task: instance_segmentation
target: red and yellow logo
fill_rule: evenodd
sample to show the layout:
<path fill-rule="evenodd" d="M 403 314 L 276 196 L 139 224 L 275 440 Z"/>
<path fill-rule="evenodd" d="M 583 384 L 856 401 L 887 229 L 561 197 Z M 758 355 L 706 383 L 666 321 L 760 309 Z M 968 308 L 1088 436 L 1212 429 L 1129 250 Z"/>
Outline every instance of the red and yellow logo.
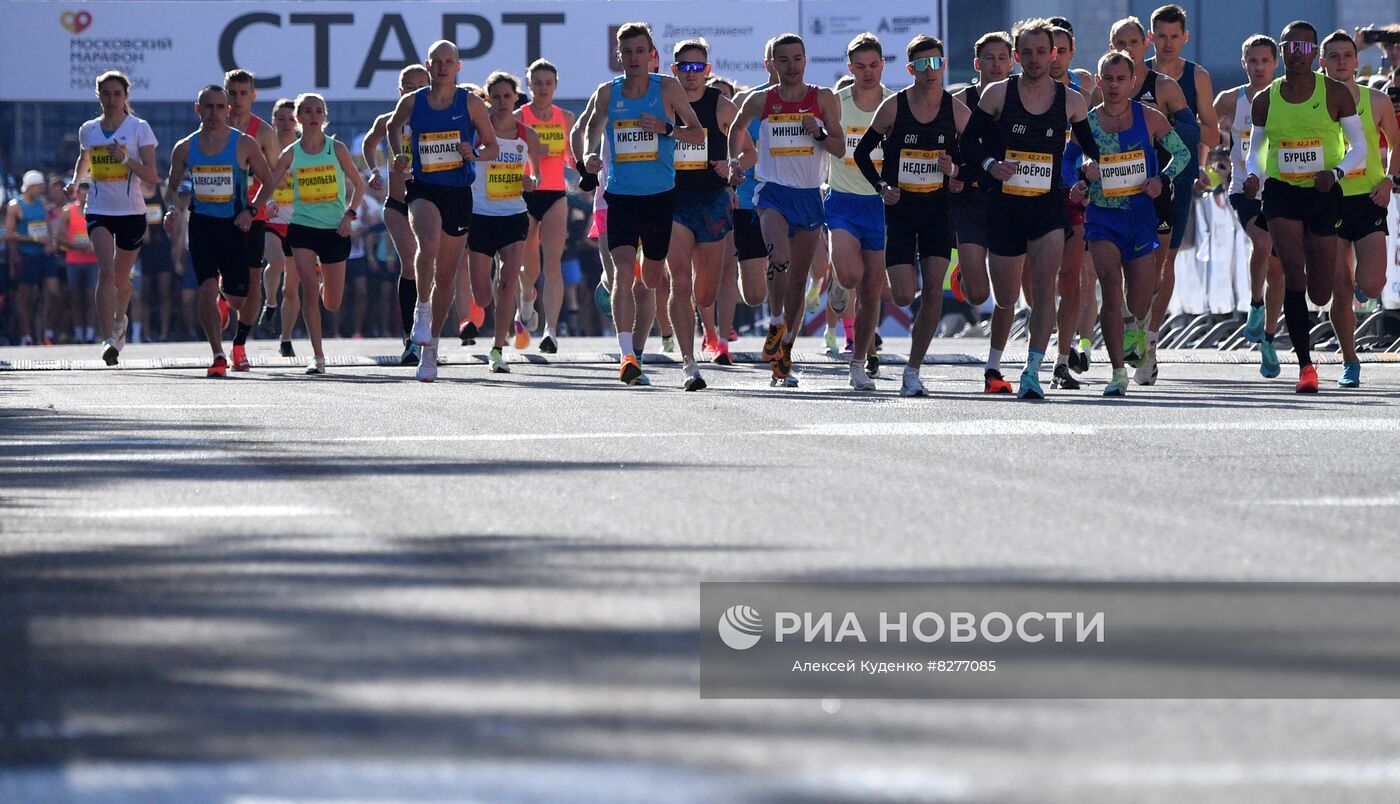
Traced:
<path fill-rule="evenodd" d="M 60 23 L 66 30 L 73 34 L 81 33 L 91 25 L 93 20 L 92 15 L 86 11 L 65 11 L 60 16 Z"/>

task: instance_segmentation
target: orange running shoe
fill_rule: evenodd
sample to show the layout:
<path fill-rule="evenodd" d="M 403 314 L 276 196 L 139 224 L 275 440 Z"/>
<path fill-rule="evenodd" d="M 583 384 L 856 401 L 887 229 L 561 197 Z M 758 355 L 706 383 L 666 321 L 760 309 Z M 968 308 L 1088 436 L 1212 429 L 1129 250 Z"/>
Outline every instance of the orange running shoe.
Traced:
<path fill-rule="evenodd" d="M 994 369 L 986 369 L 984 372 L 984 393 L 993 394 L 1011 394 L 1015 392 L 1010 382 L 1006 381 L 1000 372 Z"/>
<path fill-rule="evenodd" d="M 236 372 L 245 372 L 250 371 L 251 365 L 246 355 L 246 350 L 244 345 L 233 345 L 231 353 L 232 370 Z"/>
<path fill-rule="evenodd" d="M 631 385 L 635 385 L 643 373 L 640 364 L 635 356 L 630 354 L 623 357 L 620 369 L 620 379 L 624 384 Z"/>
<path fill-rule="evenodd" d="M 230 321 L 230 307 L 226 299 L 220 294 L 215 301 L 220 315 L 221 325 L 221 331 L 227 329 Z"/>
<path fill-rule="evenodd" d="M 514 327 L 515 332 L 514 341 L 514 348 L 519 351 L 526 349 L 529 345 L 531 341 L 531 336 L 529 332 L 519 320 L 514 320 Z"/>
<path fill-rule="evenodd" d="M 702 348 L 703 354 L 711 356 L 716 355 L 719 350 L 719 340 L 717 336 L 712 333 L 704 337 Z"/>
<path fill-rule="evenodd" d="M 221 354 L 214 357 L 213 361 L 207 372 L 207 377 L 214 378 L 222 378 L 226 377 L 228 365 L 227 361 L 224 355 Z"/>
<path fill-rule="evenodd" d="M 474 299 L 470 301 L 468 315 L 468 320 L 479 329 L 484 323 L 486 311 L 485 308 L 477 304 Z"/>
<path fill-rule="evenodd" d="M 1301 366 L 1299 379 L 1295 389 L 1296 393 L 1303 394 L 1314 394 L 1319 392 L 1319 380 L 1315 366 L 1311 365 Z"/>
<path fill-rule="evenodd" d="M 733 366 L 733 360 L 730 354 L 729 345 L 727 341 L 719 341 L 712 362 L 718 365 L 729 366 Z"/>
<path fill-rule="evenodd" d="M 781 354 L 781 347 L 782 339 L 785 333 L 785 324 L 780 323 L 776 325 L 770 324 L 763 346 L 761 357 L 765 362 L 774 363 L 778 360 Z"/>

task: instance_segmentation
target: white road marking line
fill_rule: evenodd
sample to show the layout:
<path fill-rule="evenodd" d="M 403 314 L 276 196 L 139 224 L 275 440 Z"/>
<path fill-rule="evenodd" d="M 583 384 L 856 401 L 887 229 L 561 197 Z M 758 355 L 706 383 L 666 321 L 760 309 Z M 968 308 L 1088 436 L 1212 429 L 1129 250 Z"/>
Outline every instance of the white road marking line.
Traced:
<path fill-rule="evenodd" d="M 803 426 L 800 435 L 829 436 L 1009 436 L 1034 435 L 1094 435 L 1098 430 L 1092 426 L 1029 420 L 970 419 L 961 421 L 937 422 L 845 423 L 821 423 Z"/>
<path fill-rule="evenodd" d="M 339 512 L 330 508 L 286 505 L 203 505 L 197 506 L 157 507 L 76 511 L 64 512 L 64 516 L 80 518 L 111 519 L 174 519 L 187 518 L 191 519 L 229 517 L 297 517 L 334 515 Z"/>
<path fill-rule="evenodd" d="M 1371 787 L 1390 786 L 1400 782 L 1400 762 L 1392 760 L 1364 760 L 1356 761 L 1232 762 L 1210 763 L 1128 763 L 1084 768 L 1086 781 L 1098 785 L 1126 786 L 1136 788 L 1146 786 L 1212 788 L 1247 785 L 1277 785 L 1281 786 L 1322 785 L 1330 787 Z"/>
<path fill-rule="evenodd" d="M 1254 500 L 1240 501 L 1250 505 L 1275 505 L 1301 507 L 1391 507 L 1400 506 L 1400 496 L 1388 497 L 1324 497 L 1297 499 L 1282 499 L 1262 501 Z"/>
<path fill-rule="evenodd" d="M 126 411 L 167 410 L 227 410 L 231 408 L 243 409 L 277 407 L 272 404 L 257 403 L 251 404 L 242 402 L 218 404 L 204 403 L 152 404 L 131 404 L 114 402 L 102 404 L 57 404 L 51 409 L 55 412 L 61 412 L 65 410 L 80 410 L 99 409 L 117 413 Z"/>
<path fill-rule="evenodd" d="M 123 438 L 121 439 L 102 439 L 78 440 L 74 439 L 56 440 L 17 440 L 0 443 L 4 447 L 134 447 L 213 446 L 219 442 L 208 439 L 153 439 Z"/>

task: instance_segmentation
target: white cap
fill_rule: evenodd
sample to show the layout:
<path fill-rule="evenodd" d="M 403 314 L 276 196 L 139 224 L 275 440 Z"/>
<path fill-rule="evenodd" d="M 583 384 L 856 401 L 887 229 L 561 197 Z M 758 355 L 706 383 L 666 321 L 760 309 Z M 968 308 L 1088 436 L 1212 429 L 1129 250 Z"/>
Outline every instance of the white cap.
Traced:
<path fill-rule="evenodd" d="M 24 174 L 21 189 L 26 190 L 32 186 L 43 186 L 47 183 L 44 176 L 40 171 L 34 170 L 30 170 Z"/>

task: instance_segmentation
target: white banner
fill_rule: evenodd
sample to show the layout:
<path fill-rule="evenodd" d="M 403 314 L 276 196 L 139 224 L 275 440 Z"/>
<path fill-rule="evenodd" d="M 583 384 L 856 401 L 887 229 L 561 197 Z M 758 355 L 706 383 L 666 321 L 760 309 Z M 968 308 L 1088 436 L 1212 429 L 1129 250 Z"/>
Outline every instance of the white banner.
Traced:
<path fill-rule="evenodd" d="M 332 100 L 375 100 L 395 97 L 397 73 L 404 65 L 423 61 L 428 44 L 442 37 L 458 43 L 463 55 L 462 81 L 480 83 L 497 68 L 521 75 L 533 58 L 546 57 L 560 68 L 559 98 L 583 98 L 618 71 L 613 36 L 618 25 L 635 19 L 650 22 L 665 66 L 676 41 L 702 35 L 711 42 L 714 71 L 751 85 L 764 80 L 763 44 L 777 33 L 800 31 L 809 37 L 809 57 L 819 68 L 809 73 L 810 81 L 828 83 L 844 70 L 844 46 L 853 34 L 868 28 L 886 36 L 886 55 L 899 56 L 912 31 L 939 35 L 942 11 L 910 14 L 907 3 L 881 0 L 852 3 L 833 0 L 722 0 L 700 4 L 648 0 L 521 0 L 513 2 L 417 2 L 309 0 L 302 2 L 182 2 L 101 0 L 50 2 L 10 0 L 0 3 L 0 23 L 11 35 L 0 53 L 0 101 L 92 101 L 94 76 L 118 68 L 132 77 L 135 100 L 192 101 L 202 85 L 219 82 L 224 72 L 237 66 L 256 73 L 262 97 L 318 91 Z M 856 10 L 837 13 L 843 4 Z"/>

